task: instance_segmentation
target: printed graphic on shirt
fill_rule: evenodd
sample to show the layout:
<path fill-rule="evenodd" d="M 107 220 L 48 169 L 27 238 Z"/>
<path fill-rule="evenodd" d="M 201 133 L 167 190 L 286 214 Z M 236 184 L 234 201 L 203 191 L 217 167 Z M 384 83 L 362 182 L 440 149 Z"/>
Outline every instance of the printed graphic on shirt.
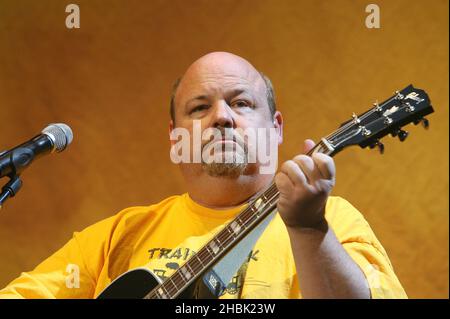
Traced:
<path fill-rule="evenodd" d="M 150 262 L 146 266 L 163 281 L 169 277 L 189 259 L 197 252 L 189 248 L 178 248 L 174 249 L 166 248 L 153 248 L 148 250 Z M 258 262 L 259 258 L 258 256 L 260 252 L 259 250 L 253 250 L 248 254 L 247 258 L 233 277 L 227 286 L 222 295 L 226 294 L 235 295 L 239 293 L 244 284 L 249 285 L 270 287 L 269 283 L 264 281 L 255 279 L 251 277 L 246 277 L 247 270 L 249 262 Z"/>

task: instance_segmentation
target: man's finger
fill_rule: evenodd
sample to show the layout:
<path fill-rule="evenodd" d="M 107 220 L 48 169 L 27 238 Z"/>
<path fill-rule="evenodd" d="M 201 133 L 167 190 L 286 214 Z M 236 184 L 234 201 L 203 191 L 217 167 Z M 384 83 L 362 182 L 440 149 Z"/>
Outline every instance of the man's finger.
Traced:
<path fill-rule="evenodd" d="M 287 176 L 290 180 L 293 186 L 298 185 L 303 185 L 308 183 L 308 179 L 302 171 L 298 164 L 293 160 L 289 160 L 284 163 L 283 164 L 280 171 L 287 175 Z"/>
<path fill-rule="evenodd" d="M 325 154 L 321 153 L 314 153 L 312 157 L 313 161 L 317 168 L 317 171 L 320 172 L 320 178 L 330 180 L 335 178 L 335 165 L 333 159 L 329 156 Z"/>
<path fill-rule="evenodd" d="M 275 183 L 279 191 L 280 190 L 282 192 L 287 192 L 292 189 L 293 189 L 293 185 L 291 181 L 287 175 L 283 171 L 282 173 L 281 171 L 277 173 L 275 177 Z"/>
<path fill-rule="evenodd" d="M 315 142 L 314 141 L 310 139 L 306 139 L 304 142 L 304 152 L 302 153 L 306 154 L 315 146 Z"/>
<path fill-rule="evenodd" d="M 317 170 L 317 168 L 313 160 L 310 156 L 305 155 L 301 154 L 303 155 L 298 155 L 293 158 L 293 160 L 300 168 L 300 169 L 305 176 L 307 180 L 307 184 L 308 183 L 312 185 L 316 180 L 321 178 L 320 174 Z"/>

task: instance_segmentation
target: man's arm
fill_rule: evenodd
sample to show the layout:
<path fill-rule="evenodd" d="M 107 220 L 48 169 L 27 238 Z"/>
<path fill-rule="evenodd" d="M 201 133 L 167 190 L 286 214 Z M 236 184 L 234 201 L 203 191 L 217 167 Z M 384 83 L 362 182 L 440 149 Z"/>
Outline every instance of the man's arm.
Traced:
<path fill-rule="evenodd" d="M 27 272 L 23 272 L 19 277 L 15 279 L 4 288 L 0 290 L 0 299 L 6 298 L 21 299 L 33 299 L 74 298 L 92 298 L 94 293 L 95 283 L 86 267 L 82 253 L 80 249 L 76 234 L 73 238 L 67 242 L 64 246 L 37 266 L 34 270 Z"/>
<path fill-rule="evenodd" d="M 288 232 L 290 240 L 299 280 L 300 290 L 304 298 L 370 298 L 370 293 L 368 284 L 364 275 L 359 267 L 347 253 L 331 228 L 326 221 L 313 228 L 288 228 Z"/>
<path fill-rule="evenodd" d="M 370 298 L 370 290 L 364 275 L 358 266 L 347 253 L 328 224 L 325 218 L 325 208 L 328 197 L 335 183 L 335 167 L 332 158 L 324 154 L 315 154 L 311 157 L 302 154 L 284 163 L 275 179 L 280 195 L 278 210 L 288 230 L 298 275 L 300 290 L 304 298 Z M 305 153 L 315 145 L 310 139 L 305 142 Z"/>

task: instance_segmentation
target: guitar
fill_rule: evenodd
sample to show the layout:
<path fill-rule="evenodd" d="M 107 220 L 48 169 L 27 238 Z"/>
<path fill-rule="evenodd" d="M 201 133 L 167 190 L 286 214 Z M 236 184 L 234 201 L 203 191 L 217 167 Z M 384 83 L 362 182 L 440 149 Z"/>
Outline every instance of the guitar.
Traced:
<path fill-rule="evenodd" d="M 195 298 L 196 282 L 229 251 L 275 209 L 278 201 L 279 193 L 273 182 L 268 188 L 256 195 L 240 213 L 183 265 L 174 272 L 170 277 L 163 281 L 156 275 L 146 268 L 138 268 L 128 271 L 117 278 L 101 292 L 97 299 L 112 298 L 165 299 L 186 298 Z M 404 141 L 409 134 L 401 128 L 410 123 L 421 124 L 427 129 L 429 125 L 428 120 L 424 117 L 434 111 L 426 92 L 411 85 L 396 93 L 381 104 L 375 103 L 371 109 L 359 115 L 353 114 L 352 119 L 342 124 L 337 130 L 323 138 L 309 151 L 308 155 L 319 152 L 332 156 L 350 146 L 358 145 L 362 148 L 378 148 L 380 153 L 384 153 L 384 146 L 379 140 L 389 134 L 398 137 L 400 141 Z"/>

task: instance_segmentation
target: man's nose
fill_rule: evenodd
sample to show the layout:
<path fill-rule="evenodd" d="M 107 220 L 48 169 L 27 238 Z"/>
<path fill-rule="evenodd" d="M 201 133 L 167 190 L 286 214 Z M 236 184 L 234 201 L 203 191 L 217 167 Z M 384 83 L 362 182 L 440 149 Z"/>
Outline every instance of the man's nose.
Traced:
<path fill-rule="evenodd" d="M 224 101 L 219 101 L 214 105 L 213 110 L 212 127 L 216 127 L 233 128 L 235 127 L 235 120 L 233 116 L 232 111 L 228 104 Z"/>

